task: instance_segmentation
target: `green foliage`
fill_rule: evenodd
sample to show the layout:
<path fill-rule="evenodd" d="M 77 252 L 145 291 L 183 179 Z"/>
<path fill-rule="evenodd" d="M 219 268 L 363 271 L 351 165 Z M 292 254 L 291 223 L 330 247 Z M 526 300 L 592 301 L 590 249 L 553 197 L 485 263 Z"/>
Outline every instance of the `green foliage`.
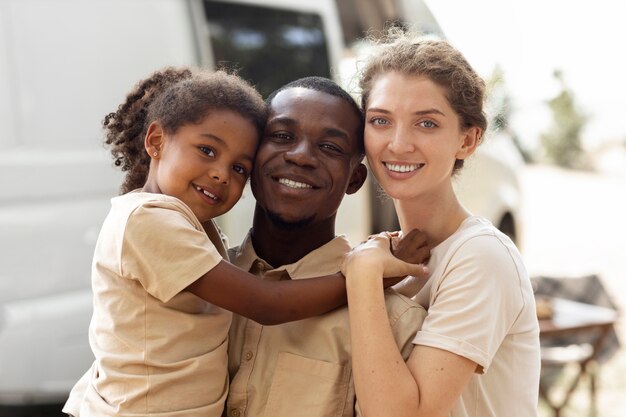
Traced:
<path fill-rule="evenodd" d="M 584 154 L 581 144 L 581 134 L 588 119 L 587 116 L 578 109 L 573 93 L 566 85 L 561 71 L 557 70 L 553 75 L 561 83 L 561 90 L 559 94 L 547 102 L 552 113 L 553 121 L 551 125 L 548 129 L 541 137 L 541 141 L 547 157 L 554 163 L 560 166 L 568 168 L 581 168 L 584 162 L 583 158 Z"/>
<path fill-rule="evenodd" d="M 498 65 L 496 65 L 491 75 L 486 81 L 488 91 L 487 110 L 490 116 L 489 123 L 489 129 L 496 131 L 502 131 L 509 134 L 514 144 L 519 151 L 525 162 L 532 162 L 533 159 L 528 150 L 523 147 L 516 132 L 512 129 L 509 122 L 513 111 L 512 99 L 507 87 L 503 69 Z"/>

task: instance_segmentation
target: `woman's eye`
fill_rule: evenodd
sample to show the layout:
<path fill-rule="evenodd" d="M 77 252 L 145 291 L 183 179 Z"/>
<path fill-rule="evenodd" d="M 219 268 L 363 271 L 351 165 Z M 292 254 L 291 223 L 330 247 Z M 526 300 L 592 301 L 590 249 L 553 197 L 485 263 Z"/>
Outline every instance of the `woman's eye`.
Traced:
<path fill-rule="evenodd" d="M 213 157 L 215 156 L 215 152 L 212 148 L 203 146 L 199 148 L 201 152 L 205 153 L 208 156 Z"/>
<path fill-rule="evenodd" d="M 386 119 L 378 117 L 375 117 L 370 120 L 371 125 L 372 124 L 377 125 L 385 125 L 389 123 Z"/>
<path fill-rule="evenodd" d="M 437 127 L 437 124 L 431 120 L 426 120 L 421 122 L 418 124 L 425 128 L 430 129 Z"/>

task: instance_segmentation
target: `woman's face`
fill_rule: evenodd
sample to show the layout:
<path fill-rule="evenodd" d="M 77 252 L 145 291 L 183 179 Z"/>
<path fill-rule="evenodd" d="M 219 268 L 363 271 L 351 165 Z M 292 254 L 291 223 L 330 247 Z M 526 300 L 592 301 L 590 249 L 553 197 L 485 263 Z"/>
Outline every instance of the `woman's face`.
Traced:
<path fill-rule="evenodd" d="M 371 168 L 379 183 L 387 194 L 396 199 L 410 199 L 422 196 L 434 195 L 450 187 L 453 168 L 455 159 L 464 159 L 474 151 L 476 140 L 472 143 L 474 129 L 461 130 L 459 118 L 448 102 L 445 89 L 425 77 L 419 76 L 409 76 L 396 72 L 390 72 L 378 76 L 373 83 L 366 109 L 365 140 L 366 154 Z"/>

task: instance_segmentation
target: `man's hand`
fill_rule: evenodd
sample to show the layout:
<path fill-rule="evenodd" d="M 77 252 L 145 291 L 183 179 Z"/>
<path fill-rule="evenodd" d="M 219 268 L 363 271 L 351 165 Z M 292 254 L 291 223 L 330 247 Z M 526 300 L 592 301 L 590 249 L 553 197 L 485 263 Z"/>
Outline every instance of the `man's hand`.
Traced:
<path fill-rule="evenodd" d="M 421 264 L 426 264 L 430 257 L 430 251 L 425 234 L 417 229 L 413 229 L 407 234 L 401 237 L 400 237 L 398 232 L 390 233 L 391 239 L 391 251 L 396 257 L 408 263 Z"/>

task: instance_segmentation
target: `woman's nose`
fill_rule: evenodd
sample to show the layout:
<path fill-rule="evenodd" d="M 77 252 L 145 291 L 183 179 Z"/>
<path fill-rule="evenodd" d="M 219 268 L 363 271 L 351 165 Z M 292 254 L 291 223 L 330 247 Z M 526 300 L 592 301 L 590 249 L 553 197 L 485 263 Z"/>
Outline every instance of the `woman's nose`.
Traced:
<path fill-rule="evenodd" d="M 406 130 L 399 127 L 395 129 L 391 134 L 391 137 L 388 144 L 388 149 L 394 153 L 398 154 L 411 152 L 415 151 L 415 146 L 409 134 Z"/>

